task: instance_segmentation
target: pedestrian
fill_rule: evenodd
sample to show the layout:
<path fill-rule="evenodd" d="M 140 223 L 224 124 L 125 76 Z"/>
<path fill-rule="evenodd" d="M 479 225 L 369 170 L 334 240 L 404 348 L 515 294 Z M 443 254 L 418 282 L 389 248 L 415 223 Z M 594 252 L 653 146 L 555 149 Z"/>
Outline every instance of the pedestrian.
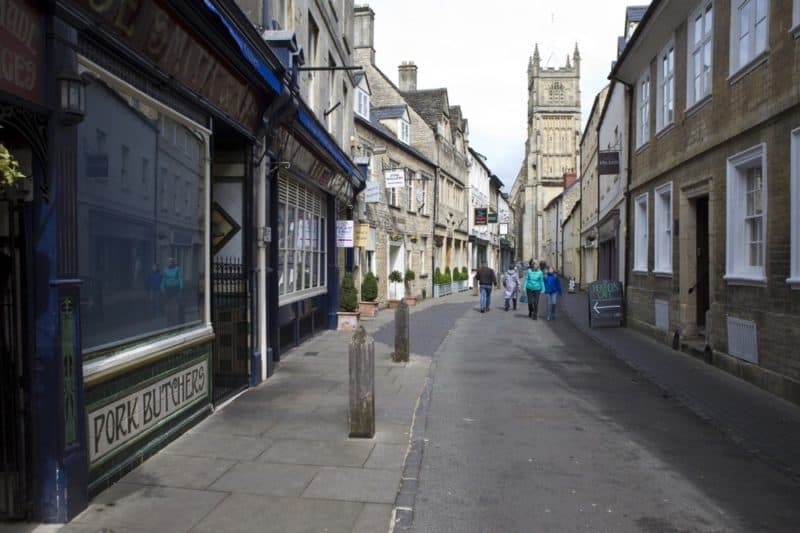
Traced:
<path fill-rule="evenodd" d="M 513 302 L 513 310 L 517 310 L 517 297 L 520 286 L 519 278 L 515 269 L 513 266 L 509 266 L 508 270 L 503 277 L 504 299 L 504 309 L 506 312 L 509 310 L 510 302 Z"/>
<path fill-rule="evenodd" d="M 160 297 L 162 276 L 160 267 L 157 263 L 152 265 L 152 269 L 147 278 L 146 283 L 152 313 L 158 316 L 161 312 L 161 306 Z"/>
<path fill-rule="evenodd" d="M 547 274 L 544 279 L 545 292 L 547 297 L 547 303 L 548 307 L 547 312 L 547 321 L 555 320 L 556 306 L 558 295 L 562 294 L 562 290 L 559 277 L 555 271 L 551 268 L 547 270 Z"/>
<path fill-rule="evenodd" d="M 480 292 L 480 309 L 481 313 L 488 312 L 490 309 L 490 302 L 492 287 L 497 285 L 497 279 L 494 270 L 490 268 L 486 262 L 482 262 L 482 266 L 478 271 L 476 277 L 478 281 Z"/>
<path fill-rule="evenodd" d="M 543 276 L 539 266 L 538 262 L 532 259 L 529 263 L 529 267 L 525 275 L 525 288 L 527 295 L 529 315 L 533 320 L 538 320 L 538 307 L 539 295 L 544 288 L 543 281 Z"/>
<path fill-rule="evenodd" d="M 174 258 L 168 258 L 168 266 L 164 268 L 161 278 L 161 290 L 164 296 L 164 304 L 166 312 L 168 326 L 176 325 L 181 321 L 180 316 L 180 298 L 183 287 L 182 273 L 180 267 L 176 265 Z"/>

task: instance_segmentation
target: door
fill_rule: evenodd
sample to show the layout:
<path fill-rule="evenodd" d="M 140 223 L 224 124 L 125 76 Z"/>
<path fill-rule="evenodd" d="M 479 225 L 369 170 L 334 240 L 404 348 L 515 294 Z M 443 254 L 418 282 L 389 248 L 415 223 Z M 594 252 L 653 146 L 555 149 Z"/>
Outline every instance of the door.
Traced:
<path fill-rule="evenodd" d="M 704 328 L 706 324 L 706 313 L 710 307 L 710 295 L 709 272 L 710 263 L 709 246 L 709 241 L 708 196 L 695 200 L 696 218 L 696 241 L 697 245 L 696 256 L 696 265 L 697 279 L 695 288 L 696 296 L 696 315 L 698 328 Z"/>
<path fill-rule="evenodd" d="M 21 234 L 22 224 L 22 213 L 15 208 L 12 202 L 0 199 L 0 521 L 25 518 L 26 496 L 26 431 L 23 404 L 25 392 L 23 388 L 23 350 L 22 318 L 25 313 L 25 299 L 22 294 L 23 280 L 23 251 L 18 246 L 26 240 Z"/>

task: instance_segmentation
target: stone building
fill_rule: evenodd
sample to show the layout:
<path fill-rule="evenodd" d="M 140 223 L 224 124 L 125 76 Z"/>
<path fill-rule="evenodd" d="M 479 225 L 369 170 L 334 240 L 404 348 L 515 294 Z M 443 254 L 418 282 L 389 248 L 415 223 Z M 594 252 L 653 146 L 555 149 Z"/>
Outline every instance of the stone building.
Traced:
<path fill-rule="evenodd" d="M 520 206 L 518 210 L 521 217 L 518 231 L 520 252 L 526 258 L 542 256 L 544 238 L 542 217 L 545 206 L 563 190 L 563 175 L 568 172 L 575 172 L 578 167 L 579 139 L 581 128 L 580 83 L 580 56 L 577 43 L 571 59 L 568 55 L 564 68 L 543 68 L 537 44 L 528 65 L 528 131 L 523 165 L 517 180 L 522 180 L 516 190 L 517 198 L 513 203 Z"/>
<path fill-rule="evenodd" d="M 583 133 L 580 144 L 581 154 L 581 206 L 580 210 L 581 232 L 581 273 L 577 280 L 582 286 L 597 280 L 598 252 L 598 187 L 598 127 L 600 115 L 603 108 L 608 90 L 607 85 L 595 97 L 588 121 Z"/>
<path fill-rule="evenodd" d="M 800 279 L 800 92 L 800 2 L 751 1 L 690 3 L 664 0 L 653 1 L 610 75 L 628 86 L 628 98 L 632 99 L 631 158 L 627 288 L 628 324 L 672 341 L 677 338 L 715 364 L 789 399 L 800 401 Z"/>
<path fill-rule="evenodd" d="M 497 271 L 500 267 L 499 207 L 500 190 L 502 183 L 492 172 L 485 160 L 484 156 L 470 147 L 468 151 L 469 163 L 469 261 L 468 268 L 471 272 L 479 269 L 484 262 Z"/>
<path fill-rule="evenodd" d="M 540 258 L 562 275 L 574 276 L 574 271 L 565 269 L 568 259 L 571 264 L 577 265 L 579 261 L 568 256 L 573 250 L 577 250 L 579 243 L 577 239 L 573 240 L 571 235 L 566 235 L 564 231 L 565 225 L 579 203 L 581 194 L 580 181 L 575 173 L 567 173 L 564 177 L 564 190 L 545 206 L 543 217 L 544 230 L 543 252 Z"/>

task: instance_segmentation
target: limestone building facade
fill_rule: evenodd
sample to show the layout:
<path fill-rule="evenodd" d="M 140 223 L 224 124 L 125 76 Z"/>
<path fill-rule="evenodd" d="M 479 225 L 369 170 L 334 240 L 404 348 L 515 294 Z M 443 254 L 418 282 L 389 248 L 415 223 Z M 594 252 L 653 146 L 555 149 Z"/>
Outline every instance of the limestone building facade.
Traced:
<path fill-rule="evenodd" d="M 528 129 L 523 166 L 517 179 L 522 181 L 515 190 L 519 196 L 515 202 L 521 217 L 518 238 L 521 255 L 526 258 L 541 257 L 544 252 L 544 234 L 543 215 L 545 206 L 563 191 L 563 178 L 566 173 L 575 172 L 579 165 L 579 140 L 581 129 L 580 54 L 577 44 L 571 58 L 567 56 L 565 66 L 559 68 L 543 67 L 537 44 L 528 66 Z"/>

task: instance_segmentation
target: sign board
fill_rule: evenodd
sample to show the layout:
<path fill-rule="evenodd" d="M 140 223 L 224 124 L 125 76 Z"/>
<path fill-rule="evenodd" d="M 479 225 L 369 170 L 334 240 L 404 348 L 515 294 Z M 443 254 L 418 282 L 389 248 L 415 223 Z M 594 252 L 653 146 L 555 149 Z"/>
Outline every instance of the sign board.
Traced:
<path fill-rule="evenodd" d="M 203 361 L 168 375 L 159 380 L 88 413 L 88 430 L 89 462 L 94 463 L 127 442 L 157 426 L 162 422 L 198 402 L 208 400 L 209 387 L 208 370 L 208 361 Z"/>
<path fill-rule="evenodd" d="M 405 187 L 405 170 L 401 168 L 402 169 L 397 169 L 385 170 L 384 173 L 385 185 L 387 189 L 400 188 Z"/>
<path fill-rule="evenodd" d="M 45 105 L 43 76 L 44 54 L 44 39 L 45 29 L 42 16 L 36 6 L 41 3 L 30 0 L 7 0 L 0 3 L 0 57 L 2 57 L 2 68 L 0 68 L 0 90 L 41 105 Z"/>
<path fill-rule="evenodd" d="M 508 235 L 508 223 L 500 223 L 499 226 L 499 235 Z"/>
<path fill-rule="evenodd" d="M 598 175 L 616 175 L 620 173 L 619 156 L 619 151 L 599 151 L 598 158 Z"/>
<path fill-rule="evenodd" d="M 588 305 L 589 323 L 590 327 L 601 326 L 621 326 L 624 319 L 624 304 L 622 284 L 620 282 L 611 280 L 599 280 L 589 284 L 588 289 Z"/>
<path fill-rule="evenodd" d="M 336 246 L 340 248 L 352 248 L 354 244 L 354 222 L 351 220 L 336 220 Z"/>
<path fill-rule="evenodd" d="M 380 184 L 377 182 L 369 181 L 366 183 L 365 196 L 365 203 L 380 203 Z"/>
<path fill-rule="evenodd" d="M 497 223 L 498 221 L 498 217 L 497 213 L 491 212 L 489 213 L 488 214 L 488 223 Z"/>
<path fill-rule="evenodd" d="M 364 248 L 368 247 L 370 238 L 370 228 L 369 224 L 356 224 L 355 227 L 354 239 L 354 243 L 353 243 L 355 247 Z"/>
<path fill-rule="evenodd" d="M 488 218 L 487 208 L 474 208 L 474 225 L 487 225 L 487 216 Z"/>

